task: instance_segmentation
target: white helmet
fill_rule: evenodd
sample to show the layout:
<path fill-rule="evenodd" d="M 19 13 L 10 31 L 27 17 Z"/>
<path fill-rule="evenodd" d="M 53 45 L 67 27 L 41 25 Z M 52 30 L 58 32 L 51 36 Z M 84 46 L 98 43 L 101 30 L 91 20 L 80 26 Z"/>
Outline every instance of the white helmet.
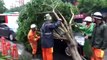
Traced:
<path fill-rule="evenodd" d="M 31 24 L 30 28 L 36 28 L 37 26 L 35 24 Z"/>
<path fill-rule="evenodd" d="M 45 20 L 52 20 L 52 18 L 50 14 L 46 14 L 45 16 Z"/>
<path fill-rule="evenodd" d="M 103 15 L 102 16 L 101 12 L 96 12 L 92 15 L 95 17 L 93 18 L 102 19 Z"/>
<path fill-rule="evenodd" d="M 84 21 L 91 22 L 92 22 L 92 18 L 90 16 L 86 16 L 88 17 L 85 17 Z"/>
<path fill-rule="evenodd" d="M 103 15 L 99 12 L 95 12 L 94 15 L 95 16 L 101 16 Z"/>

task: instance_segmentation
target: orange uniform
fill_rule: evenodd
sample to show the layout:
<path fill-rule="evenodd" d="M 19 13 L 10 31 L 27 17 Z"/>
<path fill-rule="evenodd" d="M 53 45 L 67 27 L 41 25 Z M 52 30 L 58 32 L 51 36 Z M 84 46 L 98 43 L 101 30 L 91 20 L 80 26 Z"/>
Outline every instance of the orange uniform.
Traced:
<path fill-rule="evenodd" d="M 93 57 L 92 55 L 91 60 L 103 60 L 104 56 L 104 51 L 100 49 L 94 48 L 93 49 Z"/>
<path fill-rule="evenodd" d="M 43 60 L 53 60 L 53 48 L 42 48 L 42 52 Z"/>
<path fill-rule="evenodd" d="M 37 42 L 40 38 L 41 37 L 37 35 L 35 30 L 34 33 L 31 29 L 28 34 L 28 40 L 32 48 L 32 54 L 36 54 L 37 50 Z"/>

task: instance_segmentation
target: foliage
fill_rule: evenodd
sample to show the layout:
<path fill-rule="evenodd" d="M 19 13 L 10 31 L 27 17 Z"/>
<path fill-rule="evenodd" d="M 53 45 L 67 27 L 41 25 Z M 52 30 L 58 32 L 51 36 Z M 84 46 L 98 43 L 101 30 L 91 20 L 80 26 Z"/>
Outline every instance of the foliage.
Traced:
<path fill-rule="evenodd" d="M 78 6 L 80 10 L 80 12 L 88 13 L 89 14 L 93 12 L 98 11 L 103 8 L 107 8 L 107 0 L 77 0 L 79 1 L 79 5 Z"/>
<path fill-rule="evenodd" d="M 74 7 L 69 3 L 65 3 L 60 0 L 31 0 L 28 4 L 27 3 L 25 7 L 24 7 L 20 13 L 19 20 L 18 22 L 19 26 L 17 34 L 17 40 L 18 40 L 23 43 L 24 43 L 24 44 L 28 50 L 32 50 L 27 46 L 30 46 L 27 39 L 27 35 L 30 28 L 29 28 L 32 23 L 33 23 L 37 24 L 38 28 L 40 28 L 44 20 L 44 14 L 49 13 L 53 14 L 52 13 L 52 7 L 56 7 L 54 6 L 58 5 L 56 8 L 56 10 L 62 11 L 60 12 L 64 14 L 63 15 L 67 18 L 67 20 L 71 19 L 68 17 L 72 16 L 68 13 L 70 13 L 70 10 L 68 10 L 72 7 Z M 74 8 L 75 10 L 75 7 Z"/>
<path fill-rule="evenodd" d="M 2 13 L 6 11 L 6 6 L 5 8 L 3 0 L 0 0 L 0 13 Z"/>
<path fill-rule="evenodd" d="M 2 56 L 0 52 L 0 60 L 6 60 L 8 58 L 12 58 L 9 56 Z"/>

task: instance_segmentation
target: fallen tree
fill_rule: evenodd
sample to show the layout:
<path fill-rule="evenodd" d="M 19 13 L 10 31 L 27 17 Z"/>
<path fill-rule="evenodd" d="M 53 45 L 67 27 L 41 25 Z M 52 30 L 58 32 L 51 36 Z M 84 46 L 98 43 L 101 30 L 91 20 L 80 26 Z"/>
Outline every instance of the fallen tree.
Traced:
<path fill-rule="evenodd" d="M 27 40 L 27 35 L 30 28 L 30 25 L 33 23 L 37 24 L 39 27 L 39 29 L 41 25 L 42 25 L 44 17 L 44 14 L 48 13 L 52 13 L 50 14 L 54 13 L 56 15 L 54 16 L 61 17 L 63 21 L 64 22 L 62 22 L 60 27 L 57 28 L 59 29 L 54 30 L 54 37 L 60 40 L 63 40 L 61 39 L 65 40 L 66 44 L 67 42 L 68 48 L 72 58 L 74 59 L 72 60 L 82 60 L 82 59 L 78 52 L 77 48 L 77 44 L 75 40 L 73 34 L 72 27 L 73 21 L 72 23 L 74 16 L 74 12 L 77 10 L 74 10 L 78 7 L 73 6 L 69 3 L 65 3 L 60 0 L 31 0 L 31 2 L 27 4 L 23 10 L 21 12 L 19 17 L 19 21 L 18 22 L 19 26 L 17 34 L 17 37 L 19 41 L 24 43 L 25 47 L 29 49 L 28 46 L 29 46 Z"/>
<path fill-rule="evenodd" d="M 63 21 L 64 22 L 62 22 L 60 27 L 58 27 L 58 29 L 54 31 L 54 37 L 59 39 L 60 40 L 65 40 L 68 46 L 68 49 L 70 50 L 68 50 L 70 54 L 73 59 L 74 60 L 82 60 L 82 59 L 79 54 L 77 48 L 77 43 L 75 39 L 74 39 L 72 27 L 72 23 L 74 15 L 74 12 L 73 14 L 72 9 L 69 10 L 71 10 L 71 14 L 72 16 L 69 22 L 67 22 L 67 21 L 62 14 L 58 11 L 58 12 L 60 15 Z M 55 11 L 54 14 L 58 17 L 57 13 Z"/>

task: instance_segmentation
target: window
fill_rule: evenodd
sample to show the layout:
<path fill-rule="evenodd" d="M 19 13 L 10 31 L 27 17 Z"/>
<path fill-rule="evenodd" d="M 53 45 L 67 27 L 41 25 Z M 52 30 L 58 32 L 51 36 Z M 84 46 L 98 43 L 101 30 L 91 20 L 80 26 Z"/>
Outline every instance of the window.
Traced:
<path fill-rule="evenodd" d="M 5 16 L 0 16 L 0 23 L 4 23 L 5 21 Z"/>

